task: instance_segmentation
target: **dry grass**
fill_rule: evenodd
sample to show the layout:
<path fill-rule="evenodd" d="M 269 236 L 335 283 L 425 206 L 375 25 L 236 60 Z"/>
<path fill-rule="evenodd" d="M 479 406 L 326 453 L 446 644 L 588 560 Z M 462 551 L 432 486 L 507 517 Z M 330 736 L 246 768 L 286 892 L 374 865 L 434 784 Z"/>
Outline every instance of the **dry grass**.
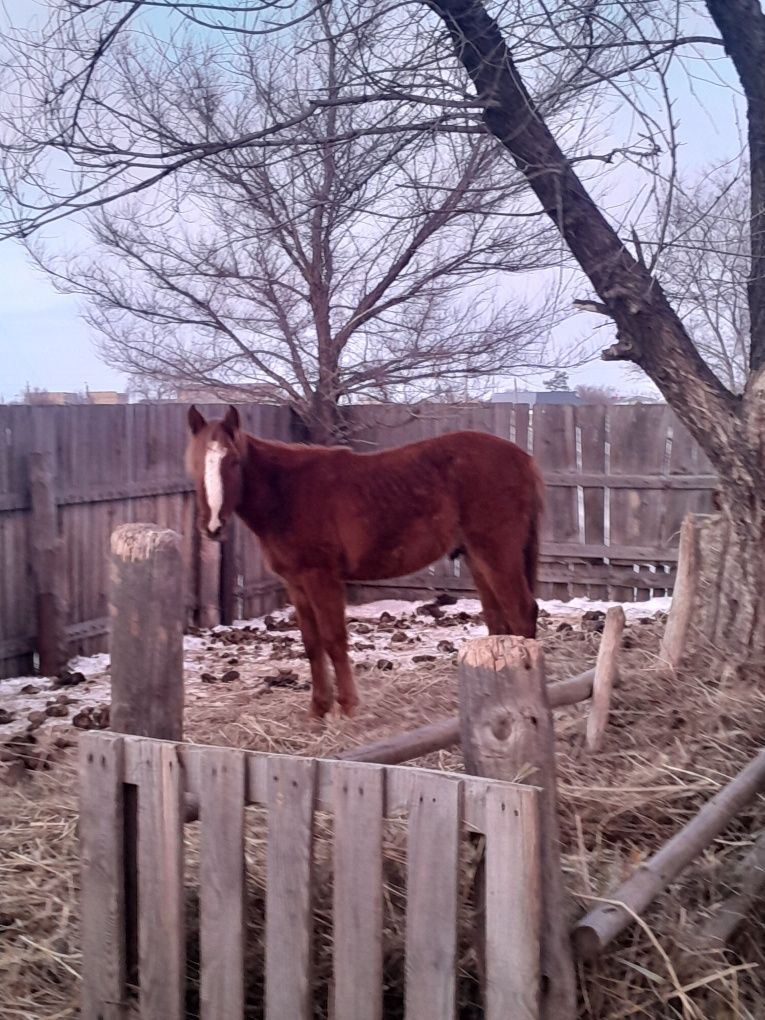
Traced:
<path fill-rule="evenodd" d="M 744 676 L 721 681 L 701 658 L 670 681 L 662 674 L 656 658 L 660 624 L 629 625 L 621 677 L 602 753 L 590 756 L 583 747 L 585 705 L 556 712 L 564 866 L 573 919 L 617 886 L 643 857 L 653 852 L 765 743 L 765 693 Z M 765 803 L 761 800 L 741 816 L 601 959 L 580 969 L 580 1016 L 590 1018 L 765 1018 L 765 926 L 754 911 L 725 955 L 688 954 L 698 923 L 726 893 L 734 865 L 765 823 Z M 75 752 L 63 749 L 50 771 L 29 773 L 15 788 L 0 786 L 0 1015 L 38 1020 L 77 1016 L 78 937 Z M 370 668 L 359 673 L 363 707 L 356 720 L 309 724 L 305 717 L 307 693 L 280 687 L 254 696 L 245 670 L 241 682 L 209 688 L 209 697 L 191 702 L 187 714 L 187 736 L 193 740 L 322 757 L 456 712 L 455 669 L 448 654 L 435 662 L 387 671 Z M 404 843 L 400 832 L 390 830 L 386 870 L 387 980 L 386 1019 L 400 1015 Z M 543 636 L 550 680 L 562 679 L 592 665 L 600 635 L 579 630 L 557 633 L 553 623 Z M 324 1016 L 331 938 L 330 879 L 325 849 L 320 851 L 317 942 L 317 1016 Z M 256 965 L 262 961 L 263 831 L 254 821 L 248 842 L 250 948 Z M 462 954 L 461 1017 L 475 1017 L 471 951 L 466 939 Z M 461 769 L 460 753 L 442 752 L 422 760 L 432 768 Z M 188 875 L 195 872 L 194 827 L 189 827 Z M 217 647 L 204 655 L 222 663 L 232 652 Z M 195 946 L 190 947 L 190 974 L 196 970 Z M 255 977 L 250 1001 L 261 994 Z M 465 886 L 472 866 L 465 859 Z M 196 1013 L 193 993 L 188 1015 Z"/>

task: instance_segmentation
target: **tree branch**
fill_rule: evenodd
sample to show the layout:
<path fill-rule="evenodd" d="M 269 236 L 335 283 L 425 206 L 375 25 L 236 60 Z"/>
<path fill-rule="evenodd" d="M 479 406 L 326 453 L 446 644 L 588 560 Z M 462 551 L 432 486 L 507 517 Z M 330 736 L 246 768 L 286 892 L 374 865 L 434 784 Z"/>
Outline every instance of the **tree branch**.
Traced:
<path fill-rule="evenodd" d="M 554 138 L 522 80 L 495 20 L 489 16 L 480 0 L 422 0 L 445 22 L 457 55 L 472 80 L 484 108 L 483 118 L 488 128 L 507 149 L 615 321 L 619 340 L 608 356 L 626 357 L 645 370 L 708 452 L 722 474 L 731 468 L 727 456 L 737 423 L 738 402 L 703 361 L 657 282 L 631 255 L 582 184 Z"/>

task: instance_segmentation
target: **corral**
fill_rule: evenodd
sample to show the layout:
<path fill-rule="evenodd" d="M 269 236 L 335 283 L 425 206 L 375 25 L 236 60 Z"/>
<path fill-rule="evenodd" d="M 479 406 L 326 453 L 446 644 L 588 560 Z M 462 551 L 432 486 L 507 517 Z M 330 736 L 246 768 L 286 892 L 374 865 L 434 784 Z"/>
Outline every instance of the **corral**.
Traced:
<path fill-rule="evenodd" d="M 549 603 L 542 617 L 540 644 L 546 659 L 547 696 L 554 710 L 565 906 L 556 916 L 564 931 L 600 903 L 602 916 L 577 929 L 579 1016 L 759 1016 L 763 936 L 752 906 L 760 887 L 762 754 L 765 714 L 762 694 L 737 674 L 712 677 L 702 655 L 672 673 L 660 656 L 664 601 L 626 605 L 628 621 L 608 725 L 602 729 L 609 706 L 595 693 L 590 708 L 591 669 L 606 647 L 602 607 L 590 602 Z M 476 749 L 465 742 L 463 689 L 463 749 L 456 745 L 457 651 L 484 631 L 475 601 L 455 601 L 462 585 L 436 574 L 429 585 L 442 593 L 434 603 L 384 602 L 349 610 L 352 647 L 362 694 L 359 718 L 313 725 L 307 721 L 306 664 L 289 610 L 241 625 L 199 629 L 185 638 L 185 737 L 195 742 L 248 750 L 247 823 L 240 832 L 247 879 L 233 894 L 246 926 L 239 951 L 247 978 L 242 1000 L 246 1016 L 284 1015 L 286 999 L 268 1000 L 268 912 L 269 886 L 269 832 L 262 815 L 267 779 L 281 772 L 279 753 L 322 759 L 358 756 L 375 761 L 404 761 L 449 773 L 462 772 Z M 85 965 L 85 995 L 93 991 L 93 974 L 112 972 L 93 966 L 109 940 L 93 937 L 93 910 L 85 927 L 89 957 L 83 962 L 74 796 L 77 732 L 108 726 L 108 702 L 126 710 L 111 687 L 108 659 L 75 660 L 56 682 L 26 676 L 3 684 L 3 886 L 12 891 L 2 909 L 2 1006 L 11 1016 L 77 1016 L 80 976 Z M 216 802 L 205 774 L 206 751 L 155 752 L 181 764 L 188 773 L 187 800 L 167 815 L 161 797 L 181 795 L 176 781 L 161 794 L 145 786 L 155 826 L 171 844 L 158 844 L 161 867 L 177 869 L 144 890 L 144 906 L 161 892 L 178 922 L 168 929 L 178 953 L 164 946 L 157 960 L 176 961 L 167 978 L 176 1014 L 162 1005 L 163 1015 L 210 1015 L 209 925 L 197 942 L 197 916 L 209 916 L 210 842 L 204 804 Z M 369 970 L 380 988 L 384 1017 L 417 1016 L 408 951 L 427 941 L 407 913 L 408 867 L 425 874 L 429 843 L 411 835 L 432 823 L 412 821 L 414 769 L 390 788 L 405 783 L 410 835 L 387 810 L 374 814 L 383 836 L 380 971 Z M 321 812 L 332 805 L 325 795 L 316 802 L 312 873 L 303 884 L 313 892 L 313 950 L 305 943 L 298 980 L 300 1009 L 317 1017 L 352 1015 L 347 982 L 338 981 L 338 952 L 332 918 L 343 893 L 333 875 L 333 829 Z M 436 994 L 456 992 L 459 1017 L 494 1016 L 482 1010 L 481 976 L 490 959 L 477 940 L 475 886 L 481 882 L 482 843 L 461 842 L 455 897 L 446 904 L 456 919 L 455 943 L 440 946 L 455 966 L 443 968 Z M 136 783 L 154 750 L 94 733 L 84 751 L 83 773 L 113 747 L 128 771 L 109 773 L 117 806 L 123 782 Z M 585 476 L 562 483 L 580 524 L 587 524 Z M 622 881 L 635 872 L 644 886 L 635 917 L 608 901 L 630 901 Z M 94 813 L 85 786 L 83 847 L 92 849 L 94 816 L 102 826 L 104 811 Z M 631 597 L 668 588 L 632 567 Z M 436 722 L 437 739 L 410 741 L 402 755 L 400 734 Z M 676 851 L 664 875 L 653 870 L 652 856 L 672 837 Z M 185 616 L 182 596 L 159 622 L 164 629 Z M 85 856 L 85 909 L 93 900 L 91 851 Z M 425 576 L 401 583 L 409 595 L 429 586 Z M 535 926 L 531 909 L 525 951 L 533 962 Z M 338 765 L 316 765 L 326 790 Z M 470 795 L 469 780 L 437 786 Z M 602 590 L 617 595 L 616 576 L 603 575 Z M 615 496 L 599 502 L 609 526 Z M 667 524 L 666 504 L 645 518 Z M 431 917 L 439 894 L 425 881 Z M 522 758 L 510 779 L 525 780 Z M 120 957 L 122 968 L 132 955 L 128 940 Z M 221 751 L 218 763 L 245 760 Z M 534 843 L 533 825 L 521 842 L 528 848 Z M 31 518 L 43 521 L 39 498 Z M 349 844 L 334 849 L 347 862 Z M 230 827 L 232 816 L 221 813 L 218 823 Z M 507 932 L 518 931 L 506 909 Z M 175 854 L 185 845 L 183 872 Z M 726 793 L 700 811 L 730 781 Z M 665 442 L 663 465 L 672 462 Z"/>
<path fill-rule="evenodd" d="M 555 710 L 564 872 L 570 894 L 571 921 L 619 884 L 638 862 L 660 846 L 754 754 L 765 734 L 765 705 L 760 691 L 705 677 L 695 662 L 669 682 L 657 666 L 662 621 L 636 605 L 628 614 L 622 670 L 602 751 L 592 756 L 584 748 L 585 705 Z M 475 603 L 447 607 L 441 620 L 415 611 L 417 606 L 389 603 L 350 612 L 356 659 L 364 705 L 356 721 L 308 725 L 305 720 L 307 662 L 290 650 L 297 637 L 286 613 L 262 622 L 186 638 L 187 737 L 200 742 L 327 757 L 457 711 L 456 672 L 448 646 L 481 631 Z M 42 768 L 3 793 L 3 1006 L 10 1016 L 76 1016 L 80 959 L 76 898 L 77 866 L 74 747 L 76 735 L 68 721 L 52 716 L 29 755 L 40 754 Z M 730 956 L 721 952 L 694 959 L 690 975 L 685 952 L 698 928 L 734 883 L 735 866 L 763 819 L 762 806 L 749 808 L 646 915 L 645 927 L 633 927 L 594 963 L 580 966 L 580 1016 L 759 1016 L 763 936 L 761 922 L 753 912 L 737 933 Z M 592 666 L 600 639 L 597 620 L 582 620 L 582 609 L 551 606 L 554 615 L 543 618 L 542 641 L 551 682 Z M 386 1017 L 401 1015 L 405 847 L 399 837 L 386 845 Z M 247 833 L 249 901 L 247 952 L 254 972 L 262 968 L 262 889 L 257 876 L 265 854 L 262 839 Z M 318 874 L 317 896 L 316 1016 L 325 1015 L 331 947 L 326 918 L 331 897 L 328 879 Z M 77 701 L 106 702 L 108 667 L 103 659 L 81 665 L 89 678 L 74 686 L 27 696 L 43 703 L 63 694 L 74 699 L 68 713 L 78 714 Z M 475 959 L 471 946 L 462 943 L 459 960 L 461 1016 L 473 1016 Z M 416 763 L 439 769 L 462 770 L 460 750 L 435 753 Z M 190 1015 L 196 1015 L 194 947 L 189 952 Z M 199 851 L 190 826 L 186 867 L 195 875 Z M 256 1003 L 263 990 L 257 980 L 248 990 Z M 414 664 L 414 655 L 434 657 Z"/>

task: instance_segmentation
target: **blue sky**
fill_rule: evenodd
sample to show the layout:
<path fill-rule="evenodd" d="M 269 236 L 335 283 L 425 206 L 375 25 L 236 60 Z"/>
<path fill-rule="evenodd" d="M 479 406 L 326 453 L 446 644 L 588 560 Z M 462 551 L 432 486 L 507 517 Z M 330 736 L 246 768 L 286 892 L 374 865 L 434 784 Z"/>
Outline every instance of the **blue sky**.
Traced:
<path fill-rule="evenodd" d="M 83 390 L 86 385 L 93 389 L 125 389 L 126 379 L 98 359 L 91 330 L 78 315 L 78 298 L 58 294 L 48 279 L 31 264 L 22 246 L 14 241 L 0 242 L 0 312 L 2 319 L 0 338 L 0 400 L 14 400 L 27 385 L 56 390 Z M 741 124 L 737 123 L 732 92 L 717 81 L 719 75 L 731 83 L 735 80 L 731 66 L 721 54 L 712 69 L 699 64 L 699 75 L 695 84 L 696 100 L 685 97 L 677 101 L 676 114 L 680 120 L 684 139 L 682 165 L 687 173 L 730 156 L 736 151 Z M 588 382 L 633 390 L 642 387 L 633 379 L 628 380 L 625 365 L 597 361 L 570 373 L 571 383 Z M 5 8 L 12 23 L 28 22 L 37 6 L 25 0 L 5 0 Z M 572 319 L 571 328 L 578 336 L 589 327 L 584 315 Z M 607 330 L 599 330 L 608 343 Z M 701 31 L 709 31 L 709 27 L 698 24 Z M 65 237 L 66 226 L 58 232 Z M 0 25 L 6 20 L 0 12 Z M 646 380 L 645 390 L 651 389 Z"/>

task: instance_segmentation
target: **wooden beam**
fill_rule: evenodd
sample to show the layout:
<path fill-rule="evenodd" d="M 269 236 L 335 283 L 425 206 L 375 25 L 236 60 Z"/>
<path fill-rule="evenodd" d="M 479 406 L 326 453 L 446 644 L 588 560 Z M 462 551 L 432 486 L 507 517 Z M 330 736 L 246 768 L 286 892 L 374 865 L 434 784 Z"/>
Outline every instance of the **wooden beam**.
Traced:
<path fill-rule="evenodd" d="M 386 764 L 399 764 L 418 758 L 434 751 L 456 746 L 460 741 L 460 718 L 456 716 L 451 718 L 432 723 L 408 732 L 392 736 L 370 744 L 349 749 L 336 757 L 341 760 Z M 595 669 L 591 669 L 572 678 L 548 685 L 547 691 L 550 707 L 554 708 L 577 703 L 589 697 L 592 692 Z"/>
<path fill-rule="evenodd" d="M 541 646 L 533 640 L 507 636 L 492 636 L 467 642 L 459 655 L 459 680 L 461 735 L 466 771 L 491 778 L 527 783 L 539 787 L 542 910 L 540 1014 L 543 1020 L 566 1020 L 575 1016 L 576 992 L 571 950 L 565 919 L 565 900 L 560 857 L 554 741 L 554 735 Z"/>
<path fill-rule="evenodd" d="M 745 768 L 702 807 L 695 817 L 654 855 L 640 865 L 632 875 L 602 903 L 576 924 L 573 935 L 576 952 L 582 958 L 593 958 L 640 915 L 661 891 L 728 826 L 734 817 L 759 793 L 765 790 L 765 751 L 761 751 Z"/>
<path fill-rule="evenodd" d="M 716 475 L 648 474 L 619 474 L 595 472 L 556 472 L 542 470 L 546 487 L 587 487 L 613 489 L 641 489 L 666 491 L 713 490 L 720 484 Z"/>

